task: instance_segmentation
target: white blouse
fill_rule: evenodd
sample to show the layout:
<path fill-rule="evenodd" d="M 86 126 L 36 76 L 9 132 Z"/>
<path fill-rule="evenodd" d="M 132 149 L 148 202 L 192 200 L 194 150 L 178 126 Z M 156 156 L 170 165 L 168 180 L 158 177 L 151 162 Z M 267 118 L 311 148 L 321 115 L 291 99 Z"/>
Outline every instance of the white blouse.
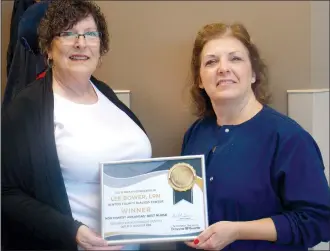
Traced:
<path fill-rule="evenodd" d="M 79 104 L 70 101 L 54 93 L 54 111 L 55 133 L 56 146 L 62 172 L 73 216 L 77 220 L 85 224 L 98 233 L 100 233 L 100 185 L 99 162 L 122 160 L 150 158 L 152 154 L 151 145 L 147 136 L 135 122 L 124 112 L 115 105 L 106 97 L 93 85 L 98 97 L 97 103 L 89 105 Z"/>

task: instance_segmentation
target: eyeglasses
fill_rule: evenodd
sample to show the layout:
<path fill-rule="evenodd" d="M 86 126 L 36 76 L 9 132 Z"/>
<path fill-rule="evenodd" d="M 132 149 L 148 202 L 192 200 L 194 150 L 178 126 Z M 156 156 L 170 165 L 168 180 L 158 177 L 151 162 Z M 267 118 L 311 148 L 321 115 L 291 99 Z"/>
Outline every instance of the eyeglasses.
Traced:
<path fill-rule="evenodd" d="M 59 36 L 63 42 L 68 43 L 73 43 L 78 40 L 80 36 L 83 36 L 85 39 L 86 43 L 88 43 L 92 44 L 96 43 L 100 40 L 101 34 L 101 32 L 95 31 L 90 31 L 82 34 L 80 34 L 72 32 L 61 32 L 59 35 Z"/>

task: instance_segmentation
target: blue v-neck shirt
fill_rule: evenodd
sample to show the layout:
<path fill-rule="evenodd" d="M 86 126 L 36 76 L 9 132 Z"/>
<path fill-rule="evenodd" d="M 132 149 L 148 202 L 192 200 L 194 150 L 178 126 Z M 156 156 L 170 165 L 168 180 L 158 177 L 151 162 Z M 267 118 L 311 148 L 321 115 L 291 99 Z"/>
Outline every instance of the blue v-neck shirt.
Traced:
<path fill-rule="evenodd" d="M 182 155 L 204 154 L 205 158 L 209 224 L 213 224 L 220 221 L 248 221 L 271 217 L 274 222 L 277 233 L 277 242 L 257 241 L 236 241 L 225 249 L 240 250 L 306 250 L 322 241 L 330 241 L 330 190 L 324 172 L 324 166 L 319 148 L 309 133 L 290 118 L 281 114 L 268 106 L 264 106 L 262 110 L 251 119 L 239 125 L 217 126 L 215 118 L 208 118 L 200 119 L 193 123 L 184 136 L 182 151 Z"/>

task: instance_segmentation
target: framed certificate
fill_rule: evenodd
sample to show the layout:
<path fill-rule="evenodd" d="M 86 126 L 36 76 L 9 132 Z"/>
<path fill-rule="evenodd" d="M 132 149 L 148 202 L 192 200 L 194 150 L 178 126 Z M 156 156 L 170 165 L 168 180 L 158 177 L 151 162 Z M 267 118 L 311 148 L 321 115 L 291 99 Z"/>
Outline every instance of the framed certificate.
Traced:
<path fill-rule="evenodd" d="M 100 164 L 101 172 L 101 236 L 112 245 L 134 243 L 146 243 L 183 241 L 194 240 L 208 225 L 208 217 L 206 189 L 204 155 L 194 155 L 192 156 L 180 156 L 161 158 L 153 158 L 141 160 L 121 161 L 106 162 Z"/>

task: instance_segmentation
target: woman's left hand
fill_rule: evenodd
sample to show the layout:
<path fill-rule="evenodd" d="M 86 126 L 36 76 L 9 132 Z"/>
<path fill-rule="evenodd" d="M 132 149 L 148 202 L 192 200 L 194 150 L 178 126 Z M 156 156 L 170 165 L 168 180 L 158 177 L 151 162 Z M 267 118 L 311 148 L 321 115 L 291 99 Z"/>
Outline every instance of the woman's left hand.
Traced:
<path fill-rule="evenodd" d="M 220 250 L 238 239 L 239 233 L 238 226 L 238 222 L 221 221 L 214 224 L 210 226 L 199 235 L 197 239 L 192 242 L 186 242 L 187 245 L 194 248 L 208 250 Z"/>

